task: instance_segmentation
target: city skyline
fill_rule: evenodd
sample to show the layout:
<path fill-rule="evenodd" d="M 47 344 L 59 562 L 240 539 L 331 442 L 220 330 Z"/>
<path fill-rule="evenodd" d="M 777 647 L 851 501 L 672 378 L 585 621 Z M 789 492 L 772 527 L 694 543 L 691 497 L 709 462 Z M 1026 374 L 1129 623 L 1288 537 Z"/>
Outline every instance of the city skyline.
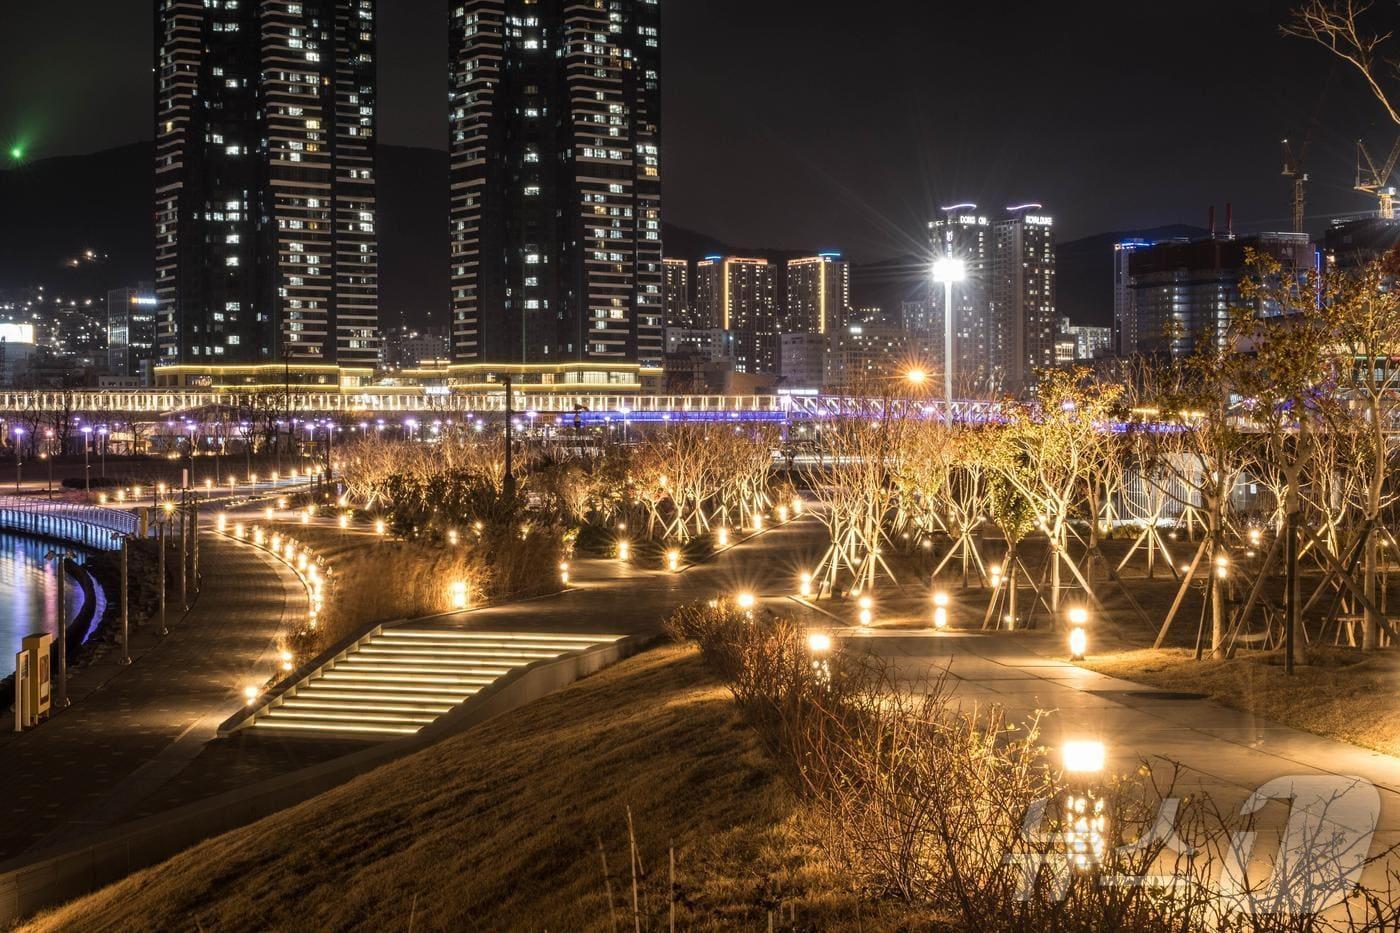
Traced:
<path fill-rule="evenodd" d="M 665 148 L 668 222 L 741 246 L 812 249 L 838 243 L 856 263 L 913 253 L 936 207 L 967 199 L 986 205 L 1035 200 L 1062 205 L 1060 239 L 1197 220 L 1208 204 L 1234 201 L 1239 230 L 1287 229 L 1289 186 L 1280 175 L 1279 138 L 1305 135 L 1315 113 L 1322 113 L 1309 155 L 1311 227 L 1318 228 L 1328 215 L 1366 210 L 1366 199 L 1350 190 L 1356 136 L 1387 146 L 1381 115 L 1347 74 L 1333 75 L 1323 52 L 1276 34 L 1288 4 L 1269 2 L 1247 10 L 1216 10 L 1203 3 L 1145 12 L 1094 40 L 1087 29 L 1070 29 L 1052 52 L 1036 51 L 1054 13 L 1028 10 L 1009 29 L 978 10 L 929 12 L 909 4 L 881 3 L 849 26 L 867 39 L 894 17 L 902 34 L 859 44 L 863 55 L 893 62 L 875 75 L 860 57 L 843 69 L 827 69 L 820 51 L 833 41 L 797 42 L 819 27 L 783 16 L 784 3 L 739 13 L 726 1 L 703 5 L 676 1 L 662 8 L 668 24 L 661 43 L 669 75 L 662 109 L 673 116 Z M 120 0 L 88 6 L 73 41 L 93 44 L 93 72 L 51 64 L 19 43 L 0 39 L 0 78 L 32 80 L 50 89 L 43 102 L 20 95 L 0 104 L 0 138 L 34 158 L 85 151 L 150 137 L 145 69 L 150 30 L 135 25 L 145 4 Z M 439 104 L 447 51 L 445 3 L 411 2 L 382 11 L 383 143 L 447 148 L 447 129 Z M 729 104 L 745 85 L 787 101 L 771 122 Z M 16 10 L 12 38 L 45 28 L 56 14 L 35 7 Z M 945 36 L 997 36 L 999 67 L 981 64 L 977 41 L 949 42 Z M 1084 3 L 1065 19 L 1070 26 L 1103 25 L 1108 6 Z M 1244 89 L 1232 100 L 1209 95 L 1207 81 L 1228 79 Z M 1207 45 L 1182 41 L 1201 20 L 1210 22 L 1218 41 Z M 1098 71 L 1116 67 L 1123 80 L 1079 94 Z M 878 80 L 888 86 L 867 108 L 849 104 Z M 951 75 L 970 71 L 978 80 L 961 83 L 957 95 L 941 93 Z M 1048 93 L 1019 94 L 1027 78 L 1052 81 Z M 927 55 L 937 65 L 928 76 L 912 63 Z M 715 47 L 731 49 L 723 69 L 714 64 Z M 757 144 L 770 151 L 763 161 L 747 157 Z M 769 71 L 758 50 L 786 66 Z M 780 21 L 794 41 L 777 41 Z M 85 118 L 99 104 L 102 119 Z M 757 203 L 773 210 L 739 209 Z"/>

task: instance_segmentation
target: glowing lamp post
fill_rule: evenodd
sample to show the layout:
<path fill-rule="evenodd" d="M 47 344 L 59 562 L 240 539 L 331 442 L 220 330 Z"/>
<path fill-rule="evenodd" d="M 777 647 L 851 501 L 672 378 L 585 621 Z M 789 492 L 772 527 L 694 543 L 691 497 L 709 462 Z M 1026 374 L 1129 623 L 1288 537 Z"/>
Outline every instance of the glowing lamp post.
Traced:
<path fill-rule="evenodd" d="M 944 391 L 945 403 L 951 406 L 953 399 L 953 387 L 955 368 L 954 337 L 953 284 L 965 281 L 967 277 L 966 263 L 947 255 L 934 261 L 932 272 L 934 282 L 944 285 Z"/>
<path fill-rule="evenodd" d="M 1094 777 L 1102 773 L 1105 766 L 1106 754 L 1103 742 L 1088 740 L 1065 741 L 1061 749 L 1062 766 L 1065 774 L 1076 786 L 1070 790 L 1065 799 L 1064 832 L 1067 853 L 1071 866 L 1080 871 L 1093 870 L 1100 865 L 1105 852 L 1108 828 L 1104 800 L 1092 792 L 1090 785 Z"/>
<path fill-rule="evenodd" d="M 450 591 L 451 602 L 454 609 L 463 610 L 467 608 L 469 599 L 469 590 L 467 581 L 456 581 L 451 584 Z"/>
<path fill-rule="evenodd" d="M 1087 636 L 1085 627 L 1088 621 L 1088 611 L 1082 607 L 1076 607 L 1069 610 L 1068 617 L 1071 627 L 1069 638 L 1069 645 L 1071 660 L 1078 661 L 1084 660 L 1087 648 Z"/>
<path fill-rule="evenodd" d="M 947 593 L 941 591 L 935 593 L 933 597 L 934 608 L 933 617 L 933 623 L 936 629 L 942 630 L 946 628 L 948 623 L 948 612 L 949 598 Z"/>

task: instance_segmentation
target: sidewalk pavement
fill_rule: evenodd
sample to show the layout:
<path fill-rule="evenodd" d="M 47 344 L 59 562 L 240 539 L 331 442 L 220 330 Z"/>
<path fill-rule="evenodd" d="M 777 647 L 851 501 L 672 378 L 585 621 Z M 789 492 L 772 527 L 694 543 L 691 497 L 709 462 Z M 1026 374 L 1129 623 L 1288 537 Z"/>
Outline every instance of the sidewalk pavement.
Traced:
<path fill-rule="evenodd" d="M 0 748 L 0 859 L 76 836 L 116 819 L 188 761 L 214 736 L 216 725 L 239 708 L 242 685 L 270 666 L 274 640 L 285 622 L 305 614 L 305 591 L 286 568 L 261 551 L 210 535 L 201 541 L 203 588 L 193 608 L 182 618 L 171 614 L 170 635 L 160 637 L 153 622 L 132 633 L 133 664 L 123 670 L 114 651 L 70 680 L 71 707 L 24 734 L 6 733 Z"/>

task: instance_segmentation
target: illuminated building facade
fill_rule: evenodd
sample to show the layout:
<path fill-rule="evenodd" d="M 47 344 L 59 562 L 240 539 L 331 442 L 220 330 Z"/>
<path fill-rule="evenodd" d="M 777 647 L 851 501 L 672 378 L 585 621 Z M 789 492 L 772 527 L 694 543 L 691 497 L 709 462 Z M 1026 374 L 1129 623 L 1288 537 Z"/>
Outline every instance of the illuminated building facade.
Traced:
<path fill-rule="evenodd" d="M 993 232 L 988 216 L 978 213 L 977 204 L 965 203 L 942 208 L 943 217 L 929 223 L 932 252 L 935 259 L 946 257 L 963 262 L 965 278 L 951 285 L 956 383 L 955 390 L 960 394 L 978 396 L 988 390 L 990 375 L 994 368 L 990 355 L 992 343 L 990 304 L 990 261 L 993 245 Z M 935 285 L 929 294 L 931 332 L 927 335 L 938 337 L 935 359 L 940 367 L 944 353 L 942 339 L 945 316 L 949 311 L 944 306 L 948 289 Z"/>
<path fill-rule="evenodd" d="M 1056 365 L 1055 349 L 1060 319 L 1056 312 L 1055 247 L 1053 220 L 1037 203 L 1008 208 L 1008 217 L 993 224 L 988 355 L 992 370 L 989 388 L 1017 393 L 1034 388 L 1037 371 L 1051 369 Z"/>
<path fill-rule="evenodd" d="M 638 372 L 659 371 L 664 351 L 663 271 L 661 229 L 659 5 L 654 0 L 454 0 L 450 12 L 450 190 L 452 346 L 453 363 L 489 381 L 502 363 L 517 367 L 522 382 L 574 381 L 617 386 L 638 383 Z"/>
<path fill-rule="evenodd" d="M 151 284 L 141 284 L 134 288 L 125 288 L 109 291 L 107 298 L 107 372 L 115 376 L 132 377 L 150 374 L 144 371 L 154 362 L 156 330 L 156 299 Z"/>
<path fill-rule="evenodd" d="M 776 372 L 776 354 L 777 318 L 775 269 L 766 259 L 737 257 L 709 256 L 696 264 L 696 308 L 701 327 L 719 327 L 732 333 L 736 372 L 747 374 Z"/>
<path fill-rule="evenodd" d="M 667 258 L 663 260 L 663 301 L 666 326 L 693 329 L 699 326 L 692 301 L 690 263 L 685 259 Z"/>
<path fill-rule="evenodd" d="M 794 259 L 787 262 L 786 304 L 779 330 L 783 333 L 810 333 L 825 334 L 839 328 L 844 320 L 850 300 L 850 269 L 839 252 L 825 252 L 815 256 Z"/>
<path fill-rule="evenodd" d="M 378 351 L 378 249 L 376 227 L 376 0 L 156 0 L 156 279 L 158 360 L 164 365 L 247 367 L 272 363 L 305 368 L 374 366 Z"/>

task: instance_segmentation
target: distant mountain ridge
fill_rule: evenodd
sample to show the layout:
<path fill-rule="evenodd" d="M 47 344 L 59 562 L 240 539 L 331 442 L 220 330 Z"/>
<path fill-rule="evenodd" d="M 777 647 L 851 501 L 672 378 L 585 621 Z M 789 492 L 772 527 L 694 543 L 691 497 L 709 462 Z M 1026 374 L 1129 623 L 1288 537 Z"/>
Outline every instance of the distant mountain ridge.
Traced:
<path fill-rule="evenodd" d="M 153 278 L 153 144 L 138 143 L 86 155 L 43 160 L 0 172 L 0 290 L 41 283 L 88 296 Z M 448 268 L 447 153 L 431 149 L 385 146 L 379 148 L 380 303 L 383 325 L 446 326 L 449 300 Z M 1131 235 L 1152 239 L 1204 235 L 1202 228 L 1180 225 L 1143 230 L 1105 233 L 1057 245 L 1058 306 L 1077 323 L 1110 324 L 1112 309 L 1112 246 Z M 927 290 L 927 257 L 909 256 L 853 266 L 852 301 L 857 306 L 897 307 L 901 301 L 922 299 Z M 781 263 L 804 252 L 734 246 L 702 233 L 667 224 L 662 231 L 666 255 L 695 260 L 713 252 L 757 256 Z M 64 261 L 89 249 L 107 258 L 72 269 Z"/>

